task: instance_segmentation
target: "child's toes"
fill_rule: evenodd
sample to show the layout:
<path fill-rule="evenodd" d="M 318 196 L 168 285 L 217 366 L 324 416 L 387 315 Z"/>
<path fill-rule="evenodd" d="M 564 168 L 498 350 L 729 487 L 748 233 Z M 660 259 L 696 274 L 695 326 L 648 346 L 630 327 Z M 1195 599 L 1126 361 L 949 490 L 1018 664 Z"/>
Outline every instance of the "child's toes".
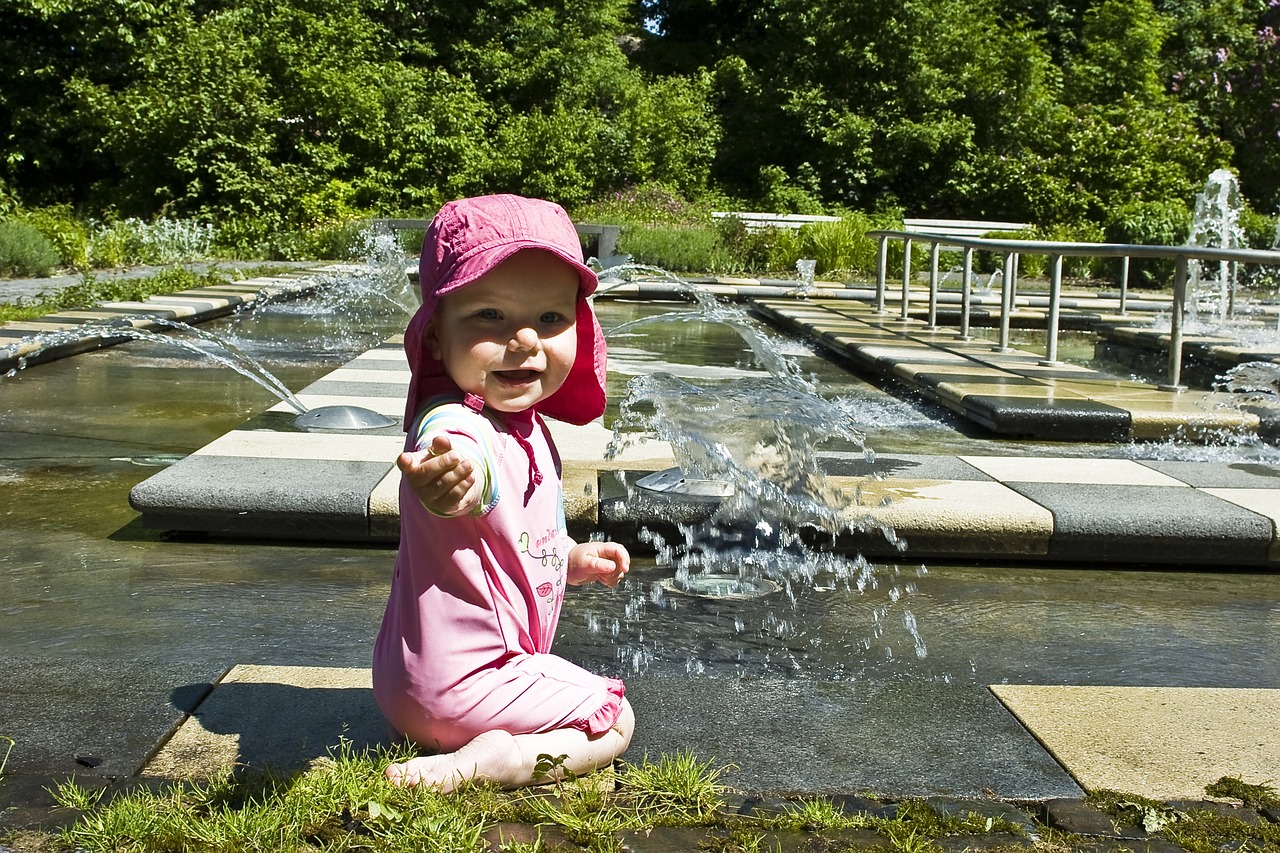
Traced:
<path fill-rule="evenodd" d="M 410 774 L 407 764 L 392 764 L 387 767 L 386 772 L 386 777 L 392 784 L 400 786 L 410 786 L 416 783 L 416 779 L 410 780 Z"/>

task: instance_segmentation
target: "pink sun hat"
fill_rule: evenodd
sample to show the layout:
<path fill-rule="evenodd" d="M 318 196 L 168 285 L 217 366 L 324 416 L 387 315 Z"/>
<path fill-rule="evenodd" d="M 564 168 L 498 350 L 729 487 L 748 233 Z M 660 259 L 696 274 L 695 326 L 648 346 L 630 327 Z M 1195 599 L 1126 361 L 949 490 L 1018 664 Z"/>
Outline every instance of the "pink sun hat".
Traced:
<path fill-rule="evenodd" d="M 540 414 L 575 424 L 585 424 L 601 416 L 605 409 L 606 347 L 603 333 L 588 299 L 599 284 L 595 272 L 585 265 L 580 240 L 569 216 L 557 203 L 505 194 L 459 199 L 443 206 L 432 221 L 424 240 L 419 269 L 422 303 L 405 330 L 404 344 L 411 373 L 404 426 L 407 431 L 427 399 L 451 386 L 440 363 L 423 344 L 424 333 L 440 298 L 479 279 L 519 250 L 536 249 L 552 253 L 574 269 L 580 280 L 576 315 L 577 357 L 562 388 L 536 406 Z"/>

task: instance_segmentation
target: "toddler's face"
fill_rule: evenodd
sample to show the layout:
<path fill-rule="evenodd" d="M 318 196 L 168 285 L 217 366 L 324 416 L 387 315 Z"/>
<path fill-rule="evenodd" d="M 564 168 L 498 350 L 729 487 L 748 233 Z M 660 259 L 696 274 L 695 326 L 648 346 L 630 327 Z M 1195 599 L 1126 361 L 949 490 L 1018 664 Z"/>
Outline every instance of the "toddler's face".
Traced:
<path fill-rule="evenodd" d="M 425 344 L 434 357 L 441 361 L 449 377 L 464 391 L 481 396 L 489 407 L 506 412 L 524 411 L 552 394 L 562 386 L 575 360 L 577 343 L 575 320 L 580 279 L 574 269 L 551 254 L 540 250 L 521 250 L 476 281 L 442 297 L 425 332 Z"/>

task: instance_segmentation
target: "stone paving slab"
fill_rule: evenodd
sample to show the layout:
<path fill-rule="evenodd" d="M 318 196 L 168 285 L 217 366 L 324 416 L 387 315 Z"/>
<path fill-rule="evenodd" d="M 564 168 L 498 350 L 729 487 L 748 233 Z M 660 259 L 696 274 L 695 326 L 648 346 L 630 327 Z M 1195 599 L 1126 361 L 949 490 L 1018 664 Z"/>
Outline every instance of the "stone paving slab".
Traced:
<path fill-rule="evenodd" d="M 640 723 L 626 758 L 688 752 L 717 766 L 730 765 L 724 781 L 740 790 L 768 792 L 802 791 L 811 793 L 871 790 L 884 795 L 1004 796 L 1032 799 L 1079 796 L 1082 792 L 1060 766 L 982 685 L 963 690 L 954 685 L 902 679 L 874 682 L 817 683 L 801 696 L 789 679 L 704 679 L 693 692 L 687 677 L 628 677 L 628 696 Z M 146 776 L 189 779 L 210 778 L 235 767 L 302 769 L 346 739 L 357 749 L 389 742 L 389 733 L 373 700 L 369 669 L 239 665 L 229 671 L 141 772 Z M 802 729 L 794 720 L 809 720 Z"/>
<path fill-rule="evenodd" d="M 228 536 L 288 538 L 358 542 L 371 541 L 368 513 L 369 496 L 388 471 L 392 461 L 361 462 L 344 459 L 309 459 L 201 454 L 197 453 L 147 479 L 130 491 L 130 506 L 142 513 L 144 525 L 153 529 L 204 532 Z"/>
<path fill-rule="evenodd" d="M 829 481 L 847 502 L 841 517 L 855 524 L 865 517 L 890 526 L 911 555 L 926 553 L 938 556 L 971 556 L 983 553 L 1000 555 L 1003 559 L 1049 555 L 1055 519 L 1051 511 L 998 482 L 903 479 L 897 477 L 885 480 L 830 477 Z M 858 549 L 869 556 L 898 553 L 891 543 L 884 543 L 874 534 L 858 540 Z"/>
<path fill-rule="evenodd" d="M 1048 555 L 1055 558 L 1136 563 L 1247 566 L 1266 565 L 1275 537 L 1275 524 L 1268 518 L 1200 490 L 1162 486 L 1106 485 L 1013 482 L 1006 485 L 1053 512 L 1054 524 Z"/>
<path fill-rule="evenodd" d="M 999 685 L 990 688 L 1087 791 L 1106 789 L 1145 796 L 1155 800 L 1198 800 L 1204 797 L 1204 787 L 1225 776 L 1251 780 L 1274 780 L 1280 761 L 1280 690 L 1200 687 L 1138 687 Z"/>
<path fill-rule="evenodd" d="M 861 454 L 822 456 L 824 467 L 846 504 L 844 514 L 861 529 L 840 544 L 871 556 L 899 556 L 900 539 L 914 558 L 969 557 L 996 560 L 1027 558 L 1067 560 L 1079 557 L 1114 562 L 1270 566 L 1280 561 L 1280 467 L 1255 463 L 1240 469 L 1216 463 L 1172 463 L 1109 459 L 896 455 L 869 461 Z M 366 432 L 310 432 L 291 426 L 293 411 L 284 402 L 240 427 L 135 487 L 130 498 L 147 527 L 255 537 L 279 536 L 348 541 L 394 542 L 398 537 L 398 476 L 393 464 L 404 440 L 399 425 L 409 378 L 398 336 L 314 382 L 296 395 L 306 406 L 358 405 L 391 417 L 397 425 Z M 643 473 L 674 466 L 671 448 L 659 441 L 639 441 L 614 459 L 605 459 L 614 434 L 598 423 L 578 427 L 550 421 L 564 466 L 566 515 L 576 532 L 594 530 L 600 522 L 601 479 L 612 470 Z M 641 524 L 656 519 L 663 507 L 647 507 L 644 518 L 608 516 L 613 523 Z M 886 538 L 879 529 L 890 525 L 898 538 Z"/>
<path fill-rule="evenodd" d="M 240 767 L 257 769 L 302 770 L 346 740 L 357 751 L 390 743 L 390 732 L 373 700 L 370 670 L 354 668 L 239 665 L 233 667 L 142 769 L 141 776 L 186 780 L 200 780 L 218 777 Z"/>
<path fill-rule="evenodd" d="M 63 657 L 33 658 L 7 655 L 0 659 L 0 735 L 15 737 L 15 743 L 5 766 L 8 773 L 62 781 L 71 776 L 127 776 L 137 774 L 157 747 L 157 741 L 176 729 L 223 672 L 205 664 L 153 659 L 113 660 L 109 658 L 71 659 Z M 0 741 L 0 759 L 8 745 Z"/>
<path fill-rule="evenodd" d="M 961 340 L 957 329 L 929 328 L 917 320 L 896 318 L 855 302 L 845 301 L 754 299 L 749 304 L 764 319 L 817 341 L 844 358 L 889 380 L 907 385 L 993 433 L 1063 440 L 1105 441 L 1161 438 L 1181 432 L 1185 437 L 1216 431 L 1257 432 L 1263 424 L 1257 414 L 1235 408 L 1233 394 L 1162 391 L 1147 384 L 1099 374 L 1080 367 L 1060 363 L 1046 364 L 1040 355 L 1014 350 L 1000 351 L 987 341 Z"/>

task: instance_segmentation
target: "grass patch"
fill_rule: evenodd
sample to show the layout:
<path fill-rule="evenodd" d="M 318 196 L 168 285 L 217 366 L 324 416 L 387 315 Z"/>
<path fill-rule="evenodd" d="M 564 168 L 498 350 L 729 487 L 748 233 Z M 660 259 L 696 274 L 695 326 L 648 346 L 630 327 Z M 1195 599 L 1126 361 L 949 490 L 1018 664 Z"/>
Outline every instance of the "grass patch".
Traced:
<path fill-rule="evenodd" d="M 499 849 L 507 853 L 549 853 L 560 850 L 621 853 L 624 833 L 642 832 L 656 826 L 698 827 L 707 831 L 705 849 L 733 853 L 776 849 L 778 833 L 802 833 L 813 849 L 842 850 L 839 832 L 854 829 L 875 832 L 877 850 L 924 853 L 969 846 L 965 840 L 994 832 L 1021 833 L 1017 826 L 977 815 L 944 815 L 922 800 L 904 800 L 891 817 L 844 813 L 837 805 L 818 797 L 789 801 L 781 814 L 735 815 L 725 804 L 724 768 L 685 753 L 621 764 L 614 770 L 578 778 L 570 777 L 542 788 L 505 791 L 486 785 L 468 785 L 451 795 L 396 787 L 384 780 L 387 764 L 409 756 L 403 747 L 358 752 L 345 743 L 306 772 L 285 775 L 267 772 L 242 772 L 204 783 L 177 783 L 122 792 L 101 800 L 72 781 L 50 791 L 60 805 L 81 813 L 75 822 L 56 833 L 13 833 L 0 841 L 15 851 L 215 851 L 436 851 L 454 853 Z M 497 843 L 501 823 L 528 825 L 538 839 Z"/>
<path fill-rule="evenodd" d="M 204 851 L 439 851 L 443 853 L 500 850 L 504 853 L 553 853 L 557 851 L 621 853 L 624 835 L 658 826 L 698 827 L 707 833 L 699 849 L 738 853 L 778 849 L 778 834 L 795 833 L 813 850 L 868 849 L 865 840 L 852 844 L 840 834 L 852 830 L 874 833 L 871 850 L 902 853 L 928 853 L 967 848 L 995 833 L 1020 839 L 1011 848 L 1059 853 L 1074 849 L 1096 849 L 1097 839 L 1077 838 L 1044 827 L 1034 839 L 1026 838 L 1022 826 L 975 813 L 943 813 L 922 799 L 903 800 L 885 816 L 846 812 L 822 796 L 786 801 L 783 810 L 751 816 L 737 815 L 725 805 L 724 769 L 686 753 L 619 765 L 615 770 L 562 780 L 541 788 L 504 791 L 488 785 L 468 785 L 451 795 L 395 787 L 384 779 L 388 763 L 409 757 L 403 747 L 358 752 L 345 743 L 304 773 L 240 772 L 202 784 L 177 783 L 123 792 L 102 798 L 70 781 L 49 791 L 60 805 L 81 813 L 76 821 L 57 833 L 14 832 L 0 838 L 12 851 L 128 851 L 132 853 Z M 1232 849 L 1272 853 L 1280 850 L 1280 825 L 1247 822 L 1219 812 L 1191 807 L 1181 810 L 1139 797 L 1110 791 L 1091 794 L 1087 802 L 1111 814 L 1118 824 L 1145 826 L 1152 835 L 1195 853 Z M 1268 787 L 1225 778 L 1207 791 L 1229 790 L 1258 804 L 1272 803 L 1276 794 Z M 497 841 L 511 823 L 526 824 L 537 840 Z"/>

